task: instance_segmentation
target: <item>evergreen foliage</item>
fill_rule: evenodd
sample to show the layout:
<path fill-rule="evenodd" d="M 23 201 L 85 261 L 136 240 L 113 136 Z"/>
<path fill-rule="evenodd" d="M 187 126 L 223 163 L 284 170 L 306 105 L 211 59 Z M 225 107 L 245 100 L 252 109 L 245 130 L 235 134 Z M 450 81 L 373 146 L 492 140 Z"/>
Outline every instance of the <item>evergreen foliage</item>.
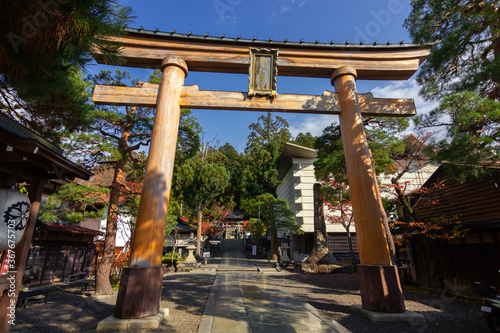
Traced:
<path fill-rule="evenodd" d="M 428 152 L 436 162 L 449 162 L 442 166 L 450 177 L 461 180 L 468 176 L 479 176 L 490 171 L 490 167 L 498 163 L 499 135 L 500 68 L 500 13 L 498 1 L 428 0 L 413 0 L 412 4 L 413 8 L 405 23 L 414 41 L 420 44 L 434 43 L 430 55 L 422 67 L 417 80 L 422 85 L 421 94 L 428 99 L 442 99 L 440 106 L 429 114 L 417 118 L 417 125 L 423 129 L 444 129 L 432 142 L 433 149 Z"/>
<path fill-rule="evenodd" d="M 178 171 L 176 184 L 177 190 L 185 203 L 189 205 L 192 209 L 197 210 L 197 226 L 198 224 L 196 256 L 201 256 L 201 239 L 203 211 L 210 204 L 215 203 L 224 192 L 225 188 L 229 185 L 230 176 L 223 163 L 220 162 L 220 157 L 219 152 L 214 152 L 214 154 L 210 154 L 208 149 L 200 152 L 195 156 L 185 161 Z"/>
<path fill-rule="evenodd" d="M 476 91 L 482 96 L 497 100 L 500 98 L 500 13 L 498 1 L 466 0 L 412 0 L 412 12 L 405 22 L 405 26 L 408 30 L 415 43 L 423 45 L 428 44 L 434 44 L 431 53 L 421 68 L 417 80 L 422 86 L 421 92 L 425 97 L 437 99 L 450 94 L 467 91 Z"/>
<path fill-rule="evenodd" d="M 269 111 L 267 114 L 259 117 L 258 122 L 250 124 L 249 129 L 252 131 L 248 137 L 247 146 L 245 150 L 245 167 L 242 174 L 242 184 L 243 190 L 242 197 L 245 201 L 249 199 L 265 193 L 270 193 L 274 194 L 279 183 L 278 178 L 277 165 L 280 154 L 286 142 L 290 140 L 291 135 L 288 129 L 288 122 L 283 118 L 278 116 L 274 117 Z M 242 206 L 248 208 L 249 206 L 243 202 Z"/>
<path fill-rule="evenodd" d="M 260 220 L 253 220 L 252 223 L 253 232 L 258 235 L 260 233 L 264 232 L 271 236 L 271 253 L 274 258 L 276 255 L 279 259 L 281 256 L 278 241 L 277 232 L 281 231 L 286 234 L 302 234 L 300 227 L 295 220 L 294 213 L 289 208 L 288 202 L 286 200 L 279 198 L 275 198 L 271 193 L 266 193 L 258 196 L 251 206 L 251 211 L 253 216 L 258 216 Z"/>
<path fill-rule="evenodd" d="M 428 150 L 433 159 L 439 163 L 446 163 L 446 169 L 449 177 L 462 181 L 469 176 L 478 177 L 485 174 L 494 172 L 499 159 L 500 149 L 500 102 L 486 97 L 482 97 L 473 91 L 446 96 L 438 107 L 427 115 L 418 118 L 417 124 L 422 127 L 429 128 L 444 128 L 447 134 L 443 139 L 435 139 Z"/>
<path fill-rule="evenodd" d="M 47 138 L 57 142 L 61 137 L 62 129 L 75 130 L 84 122 L 90 109 L 88 102 L 88 85 L 82 81 L 81 72 L 92 58 L 92 52 L 98 51 L 102 53 L 107 62 L 114 64 L 119 62 L 118 46 L 112 45 L 105 40 L 105 36 L 121 34 L 132 18 L 132 11 L 130 7 L 119 5 L 115 0 L 97 0 L 93 1 L 77 0 L 8 0 L 0 2 L 0 77 L 1 111 Z"/>
<path fill-rule="evenodd" d="M 292 142 L 292 143 L 306 147 L 310 148 L 314 148 L 315 142 L 317 138 L 318 137 L 314 137 L 310 132 L 308 132 L 304 134 L 303 133 L 299 133 L 296 137 Z"/>
<path fill-rule="evenodd" d="M 97 186 L 93 184 L 80 184 L 72 182 L 60 186 L 62 187 L 57 192 L 49 196 L 47 202 L 42 206 L 39 218 L 42 222 L 50 222 L 54 223 L 65 222 L 72 224 L 81 222 L 84 218 L 100 218 L 106 199 L 109 194 L 109 189 Z"/>

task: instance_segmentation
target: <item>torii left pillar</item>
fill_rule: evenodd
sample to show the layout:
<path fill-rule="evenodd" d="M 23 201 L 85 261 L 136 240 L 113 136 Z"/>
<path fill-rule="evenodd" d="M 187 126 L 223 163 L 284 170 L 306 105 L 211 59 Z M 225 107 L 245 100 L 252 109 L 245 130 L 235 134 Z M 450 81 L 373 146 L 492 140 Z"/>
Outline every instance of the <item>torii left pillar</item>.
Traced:
<path fill-rule="evenodd" d="M 183 84 L 188 72 L 187 64 L 181 59 L 168 57 L 163 60 L 161 65 L 162 73 L 162 80 L 159 88 L 157 100 L 157 111 L 154 124 L 147 165 L 131 249 L 130 266 L 123 269 L 115 310 L 114 316 L 123 319 L 136 319 L 155 315 L 159 312 L 162 289 L 163 273 L 161 262 L 169 197 L 170 193 L 175 154 L 180 116 L 180 108 L 179 103 Z"/>

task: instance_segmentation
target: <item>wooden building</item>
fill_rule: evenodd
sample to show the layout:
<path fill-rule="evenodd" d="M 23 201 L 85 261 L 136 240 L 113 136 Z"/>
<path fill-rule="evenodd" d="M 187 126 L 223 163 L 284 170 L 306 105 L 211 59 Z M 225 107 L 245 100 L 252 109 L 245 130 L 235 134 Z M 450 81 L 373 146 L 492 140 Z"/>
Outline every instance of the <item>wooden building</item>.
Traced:
<path fill-rule="evenodd" d="M 91 274 L 94 268 L 95 264 L 96 245 L 94 241 L 95 236 L 104 234 L 101 232 L 85 228 L 75 225 L 70 225 L 51 223 L 38 223 L 33 236 L 32 244 L 26 266 L 26 270 L 24 281 L 31 286 L 49 284 L 68 280 L 70 276 L 77 273 L 86 274 Z"/>
<path fill-rule="evenodd" d="M 0 185 L 9 186 L 23 183 L 28 190 L 28 197 L 31 203 L 29 217 L 26 223 L 23 236 L 14 248 L 15 256 L 15 263 L 11 273 L 0 276 L 0 291 L 1 295 L 0 306 L 0 332 L 9 331 L 10 326 L 8 314 L 8 306 L 16 303 L 26 268 L 26 264 L 42 196 L 45 190 L 55 184 L 47 184 L 51 180 L 73 180 L 77 177 L 81 179 L 89 179 L 92 173 L 83 169 L 64 157 L 62 149 L 54 145 L 38 135 L 0 113 Z M 10 283 L 8 278 L 12 280 L 16 283 Z"/>
<path fill-rule="evenodd" d="M 462 226 L 467 232 L 464 237 L 447 240 L 440 238 L 433 241 L 429 240 L 425 243 L 421 237 L 412 237 L 411 242 L 418 280 L 421 285 L 428 286 L 436 286 L 444 283 L 447 288 L 456 293 L 471 292 L 474 282 L 478 281 L 484 284 L 500 287 L 500 170 L 496 170 L 495 174 L 479 179 L 468 178 L 462 183 L 447 180 L 442 167 L 439 167 L 424 185 L 428 189 L 425 195 L 415 207 L 415 212 L 420 219 L 427 222 L 432 221 L 454 221 Z M 442 181 L 444 186 L 436 187 L 432 186 Z"/>
<path fill-rule="evenodd" d="M 186 249 L 188 245 L 188 240 L 191 236 L 196 235 L 197 228 L 192 226 L 188 224 L 188 217 L 178 217 L 177 224 L 174 228 L 171 233 L 165 236 L 164 249 L 164 253 L 171 252 L 175 248 L 178 253 L 182 256 L 187 251 Z"/>

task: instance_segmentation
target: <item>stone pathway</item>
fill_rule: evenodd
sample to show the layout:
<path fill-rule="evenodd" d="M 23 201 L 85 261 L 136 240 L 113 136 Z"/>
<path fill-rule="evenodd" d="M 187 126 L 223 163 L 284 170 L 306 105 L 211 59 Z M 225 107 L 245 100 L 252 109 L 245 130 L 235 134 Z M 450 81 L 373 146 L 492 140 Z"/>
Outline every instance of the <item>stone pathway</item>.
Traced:
<path fill-rule="evenodd" d="M 321 314 L 318 310 L 293 295 L 286 292 L 281 288 L 269 282 L 264 275 L 251 265 L 241 252 L 225 252 L 223 257 L 197 333 L 236 332 L 257 332 L 261 333 L 272 332 L 349 332 L 348 330 L 330 318 Z"/>

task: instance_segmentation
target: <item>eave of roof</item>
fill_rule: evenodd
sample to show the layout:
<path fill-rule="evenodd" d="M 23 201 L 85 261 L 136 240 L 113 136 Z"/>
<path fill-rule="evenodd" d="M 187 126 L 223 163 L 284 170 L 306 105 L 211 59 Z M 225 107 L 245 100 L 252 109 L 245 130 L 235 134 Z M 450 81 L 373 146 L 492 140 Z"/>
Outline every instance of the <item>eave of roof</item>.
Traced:
<path fill-rule="evenodd" d="M 95 235 L 103 235 L 104 233 L 100 231 L 90 229 L 74 225 L 59 224 L 53 223 L 45 223 L 43 224 L 42 225 L 42 229 L 46 231 L 50 231 L 64 233 L 78 234 Z"/>
<path fill-rule="evenodd" d="M 65 157 L 64 157 L 62 149 L 48 141 L 39 135 L 30 130 L 13 120 L 2 114 L 0 114 L 0 130 L 7 134 L 9 139 L 15 139 L 10 141 L 7 145 L 15 145 L 16 142 L 21 142 L 25 144 L 29 144 L 34 146 L 33 154 L 44 155 L 51 163 L 47 164 L 47 170 L 53 170 L 55 166 L 65 169 L 72 174 L 72 177 L 77 177 L 83 179 L 88 179 L 92 176 L 91 172 L 79 166 Z M 56 176 L 60 176 L 57 173 Z"/>
<path fill-rule="evenodd" d="M 280 155 L 278 166 L 278 180 L 282 180 L 288 171 L 291 167 L 293 163 L 293 158 L 298 158 L 313 159 L 317 158 L 317 151 L 314 149 L 287 142 L 284 147 Z"/>

